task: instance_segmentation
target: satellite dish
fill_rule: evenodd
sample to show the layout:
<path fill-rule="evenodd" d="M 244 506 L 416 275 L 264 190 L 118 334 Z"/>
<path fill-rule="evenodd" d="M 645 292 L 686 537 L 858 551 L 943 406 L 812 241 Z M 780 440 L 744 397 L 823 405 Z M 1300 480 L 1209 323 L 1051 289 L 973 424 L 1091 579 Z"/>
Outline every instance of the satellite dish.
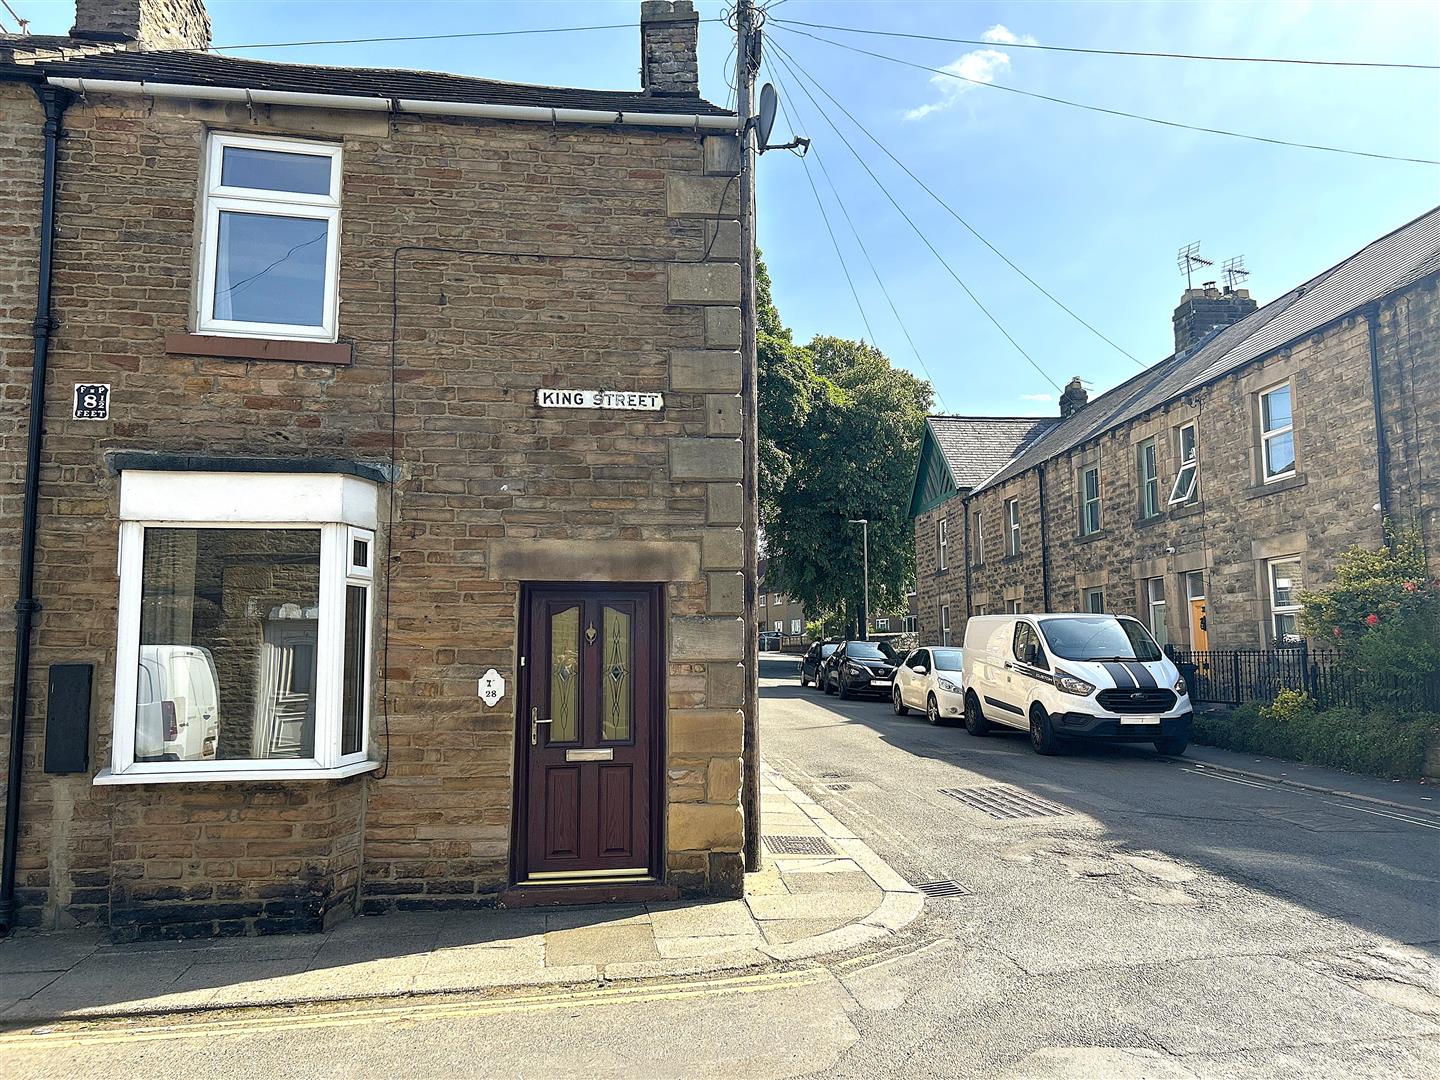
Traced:
<path fill-rule="evenodd" d="M 759 96 L 759 106 L 755 121 L 758 148 L 762 149 L 767 146 L 776 117 L 778 98 L 774 85 L 767 82 L 761 89 Z"/>

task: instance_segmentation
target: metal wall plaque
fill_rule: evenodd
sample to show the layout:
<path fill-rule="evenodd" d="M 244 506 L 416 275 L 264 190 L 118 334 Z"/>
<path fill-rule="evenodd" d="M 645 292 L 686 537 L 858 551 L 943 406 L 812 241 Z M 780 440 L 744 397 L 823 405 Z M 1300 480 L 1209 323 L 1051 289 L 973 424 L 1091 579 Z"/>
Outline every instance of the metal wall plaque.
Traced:
<path fill-rule="evenodd" d="M 480 679 L 478 683 L 478 692 L 479 696 L 486 706 L 492 708 L 503 698 L 506 690 L 504 678 L 494 668 L 490 668 Z"/>
<path fill-rule="evenodd" d="M 536 405 L 541 408 L 596 409 L 618 411 L 660 411 L 664 405 L 663 393 L 653 392 L 577 389 L 538 388 L 536 392 Z"/>
<path fill-rule="evenodd" d="M 575 749 L 566 751 L 565 760 L 569 762 L 610 761 L 614 760 L 614 751 L 612 747 L 603 749 Z"/>
<path fill-rule="evenodd" d="M 111 388 L 109 384 L 74 384 L 74 392 L 72 418 L 78 420 L 108 420 L 108 405 Z"/>

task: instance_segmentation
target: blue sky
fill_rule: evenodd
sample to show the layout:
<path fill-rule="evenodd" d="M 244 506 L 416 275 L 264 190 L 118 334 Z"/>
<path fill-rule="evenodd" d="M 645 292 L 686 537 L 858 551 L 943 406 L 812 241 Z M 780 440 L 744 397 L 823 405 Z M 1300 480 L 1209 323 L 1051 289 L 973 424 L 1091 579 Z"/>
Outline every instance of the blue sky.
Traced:
<path fill-rule="evenodd" d="M 1210 259 L 1245 256 L 1251 290 L 1263 303 L 1440 201 L 1440 168 L 1261 144 L 1084 112 L 860 56 L 800 37 L 776 22 L 770 36 L 862 123 L 1008 257 L 1122 348 L 1149 364 L 1171 351 L 1170 316 L 1184 283 L 1174 264 L 1178 247 L 1196 240 Z M 1419 157 L 1440 158 L 1440 73 L 1087 56 L 1004 48 L 1006 42 L 1231 54 L 1440 63 L 1440 7 L 1430 3 L 1206 2 L 1063 3 L 786 0 L 772 14 L 783 19 L 993 41 L 983 46 L 830 34 L 864 48 L 1042 93 L 1209 127 Z M 778 78 L 798 102 L 777 124 L 777 141 L 794 127 L 816 141 L 810 164 L 878 343 L 895 362 L 932 377 L 948 411 L 1005 414 L 1051 411 L 1056 391 L 992 325 L 924 246 L 778 64 L 774 47 L 761 79 Z M 622 23 L 624 29 L 492 39 L 246 50 L 242 55 L 289 61 L 435 69 L 527 82 L 629 89 L 638 87 L 638 0 L 509 3 L 324 0 L 210 0 L 216 45 Z M 1057 384 L 1076 374 L 1103 390 L 1137 370 L 1133 362 L 1068 317 L 972 237 L 820 98 L 890 192 L 995 317 Z M 803 339 L 817 332 L 868 338 L 798 158 L 775 152 L 762 159 L 759 194 L 760 236 L 783 317 Z M 701 25 L 702 89 L 712 101 L 727 101 L 731 31 L 716 21 Z M 832 199 L 817 163 L 822 157 L 924 362 L 918 362 Z M 71 0 L 22 0 L 14 5 L 37 32 L 65 32 L 72 20 Z M 699 0 L 703 19 L 718 19 L 726 4 Z"/>

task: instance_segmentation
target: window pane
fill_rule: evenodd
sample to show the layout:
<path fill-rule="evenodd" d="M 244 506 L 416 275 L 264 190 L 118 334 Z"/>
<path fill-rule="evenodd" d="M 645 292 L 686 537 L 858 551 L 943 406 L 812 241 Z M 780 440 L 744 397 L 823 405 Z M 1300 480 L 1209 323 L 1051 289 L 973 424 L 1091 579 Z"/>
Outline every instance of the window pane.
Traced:
<path fill-rule="evenodd" d="M 323 325 L 329 224 L 321 219 L 223 211 L 220 215 L 216 258 L 214 318 L 225 320 L 313 326 Z"/>
<path fill-rule="evenodd" d="M 228 145 L 222 149 L 221 185 L 275 191 L 326 195 L 330 194 L 332 159 L 328 156 L 309 155 L 283 151 L 257 149 Z"/>
<path fill-rule="evenodd" d="M 1292 613 L 1284 613 L 1274 615 L 1275 633 L 1276 643 L 1293 644 L 1302 640 L 1302 636 L 1299 631 L 1298 616 Z"/>
<path fill-rule="evenodd" d="M 1274 607 L 1281 608 L 1300 604 L 1298 594 L 1304 588 L 1301 576 L 1301 565 L 1299 560 L 1274 561 L 1271 565 L 1272 581 L 1272 603 Z"/>
<path fill-rule="evenodd" d="M 1262 395 L 1262 407 L 1264 431 L 1270 431 L 1289 426 L 1292 419 L 1291 400 L 1289 386 L 1284 386 Z"/>
<path fill-rule="evenodd" d="M 1179 443 L 1181 463 L 1192 461 L 1196 456 L 1196 427 L 1188 426 L 1181 429 Z"/>
<path fill-rule="evenodd" d="M 572 607 L 553 616 L 551 624 L 551 659 L 550 737 L 552 741 L 574 741 L 578 735 L 579 607 Z"/>
<path fill-rule="evenodd" d="M 150 528 L 145 529 L 135 744 L 136 761 L 289 758 L 314 757 L 316 661 L 320 564 L 319 530 L 281 530 Z"/>
<path fill-rule="evenodd" d="M 1266 476 L 1275 476 L 1291 470 L 1295 464 L 1293 433 L 1288 431 L 1283 434 L 1270 437 L 1265 444 Z"/>
<path fill-rule="evenodd" d="M 365 586 L 347 585 L 346 591 L 341 750 L 342 754 L 356 753 L 363 749 L 363 722 L 366 697 L 365 669 L 366 665 L 366 629 L 368 622 L 368 590 Z"/>

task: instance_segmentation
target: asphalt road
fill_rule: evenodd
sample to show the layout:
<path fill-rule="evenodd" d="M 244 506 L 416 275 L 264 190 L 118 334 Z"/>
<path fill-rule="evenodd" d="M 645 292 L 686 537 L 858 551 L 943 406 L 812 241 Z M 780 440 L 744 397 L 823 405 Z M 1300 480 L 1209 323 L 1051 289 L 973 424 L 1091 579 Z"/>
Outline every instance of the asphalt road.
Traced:
<path fill-rule="evenodd" d="M 0 1067 L 8 1076 L 369 1076 L 719 1077 L 1440 1077 L 1440 821 L 1268 785 L 1226 780 L 1142 748 L 1085 748 L 1039 758 L 1020 734 L 972 738 L 961 728 L 931 728 L 920 715 L 897 718 L 883 702 L 842 702 L 796 686 L 785 661 L 762 664 L 764 754 L 915 883 L 953 879 L 961 895 L 930 901 L 919 921 L 881 954 L 767 974 L 575 992 L 197 1018 L 154 1031 L 134 1022 L 0 1040 Z M 1061 813 L 999 820 L 943 792 L 998 785 L 1040 797 Z"/>

